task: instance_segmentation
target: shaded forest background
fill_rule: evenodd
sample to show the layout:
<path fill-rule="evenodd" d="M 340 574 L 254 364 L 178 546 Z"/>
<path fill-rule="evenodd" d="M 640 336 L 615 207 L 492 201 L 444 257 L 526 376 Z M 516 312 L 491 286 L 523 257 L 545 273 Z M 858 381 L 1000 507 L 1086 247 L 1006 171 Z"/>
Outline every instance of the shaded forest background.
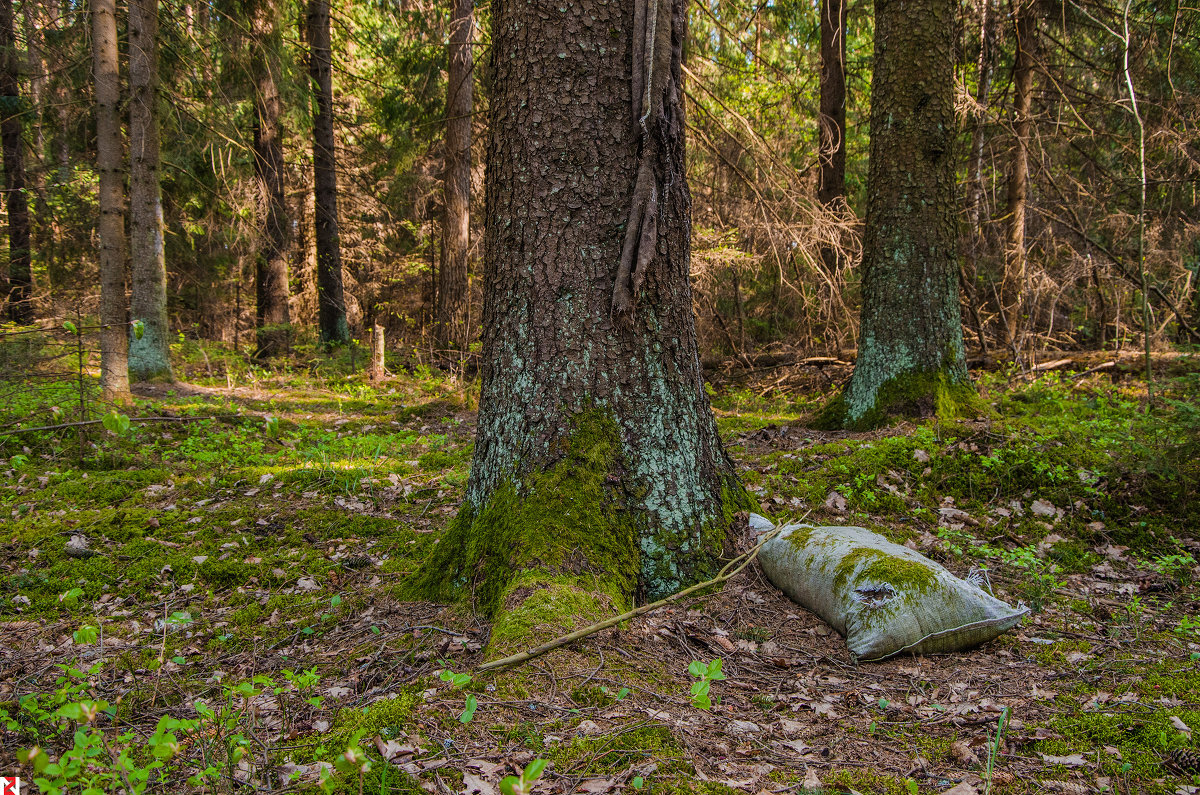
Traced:
<path fill-rule="evenodd" d="M 967 0 L 958 5 L 957 109 L 963 317 L 968 345 L 987 353 L 1138 347 L 1143 330 L 1141 309 L 1139 121 L 1144 128 L 1145 174 L 1144 252 L 1151 337 L 1157 346 L 1195 341 L 1200 320 L 1200 209 L 1195 192 L 1200 175 L 1200 44 L 1196 10 L 1181 3 Z M 859 233 L 864 210 L 873 12 L 868 3 L 850 2 L 845 27 L 845 196 L 830 198 L 818 183 L 838 134 L 821 136 L 821 7 L 793 0 L 694 2 L 684 70 L 694 230 L 692 271 L 703 352 L 715 358 L 784 352 L 843 357 L 854 348 L 858 309 Z M 173 341 L 212 339 L 253 354 L 255 331 L 255 262 L 267 244 L 268 209 L 255 168 L 256 100 L 263 99 L 251 65 L 263 51 L 278 61 L 290 303 L 289 341 L 299 351 L 316 349 L 317 294 L 313 173 L 314 95 L 307 72 L 309 45 L 304 4 L 222 0 L 206 3 L 167 0 L 159 5 L 159 100 L 168 310 Z M 386 329 L 390 354 L 410 364 L 446 358 L 432 331 L 444 237 L 443 176 L 451 7 L 416 0 L 335 2 L 331 4 L 334 119 L 345 301 L 351 333 L 364 342 L 376 322 Z M 17 82 L 2 108 L 6 121 L 19 120 L 30 218 L 34 316 L 48 321 L 99 315 L 97 138 L 87 7 L 69 0 L 12 3 L 13 44 L 4 63 Z M 470 275 L 465 348 L 478 336 L 482 242 L 482 187 L 488 93 L 488 7 L 475 8 Z M 123 82 L 128 42 L 125 10 L 117 8 Z M 1019 162 L 1027 164 L 1027 185 L 1017 192 Z"/>

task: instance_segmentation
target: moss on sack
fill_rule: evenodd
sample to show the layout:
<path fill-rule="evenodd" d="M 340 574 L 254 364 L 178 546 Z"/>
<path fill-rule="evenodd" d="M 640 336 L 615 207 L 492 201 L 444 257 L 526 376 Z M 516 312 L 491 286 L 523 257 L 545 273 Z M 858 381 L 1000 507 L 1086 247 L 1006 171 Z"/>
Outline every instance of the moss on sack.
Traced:
<path fill-rule="evenodd" d="M 905 559 L 871 547 L 859 547 L 847 554 L 837 566 L 834 576 L 834 591 L 842 590 L 852 575 L 862 582 L 886 583 L 900 592 L 910 592 L 923 593 L 937 584 L 937 576 L 930 568 L 918 562 Z"/>

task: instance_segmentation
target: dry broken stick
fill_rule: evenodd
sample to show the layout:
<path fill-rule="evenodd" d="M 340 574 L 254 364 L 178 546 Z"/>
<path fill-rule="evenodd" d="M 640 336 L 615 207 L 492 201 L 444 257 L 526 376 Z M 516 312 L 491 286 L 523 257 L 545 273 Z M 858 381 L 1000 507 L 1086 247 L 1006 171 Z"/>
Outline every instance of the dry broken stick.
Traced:
<path fill-rule="evenodd" d="M 764 544 L 780 532 L 783 526 L 776 526 L 762 537 L 753 549 L 727 563 L 713 579 L 697 584 L 655 602 L 640 606 L 630 611 L 561 636 L 529 650 L 483 664 L 477 668 L 479 672 L 523 664 L 557 648 L 592 635 L 600 631 L 645 614 L 704 589 L 724 583 L 744 570 L 757 556 Z"/>

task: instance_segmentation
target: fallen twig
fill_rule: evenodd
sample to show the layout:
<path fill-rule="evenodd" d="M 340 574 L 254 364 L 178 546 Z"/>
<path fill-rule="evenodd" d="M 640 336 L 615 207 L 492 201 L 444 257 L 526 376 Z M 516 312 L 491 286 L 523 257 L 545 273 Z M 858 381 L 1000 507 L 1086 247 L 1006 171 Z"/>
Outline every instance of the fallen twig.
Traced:
<path fill-rule="evenodd" d="M 90 425 L 101 424 L 103 419 L 80 421 L 53 425 L 29 427 L 0 432 L 0 436 L 4 436 L 30 432 L 49 431 Z M 212 415 L 214 416 L 160 417 L 129 418 L 130 423 L 143 422 L 185 422 L 218 419 L 244 418 L 248 415 Z"/>
<path fill-rule="evenodd" d="M 700 590 L 723 583 L 743 571 L 757 556 L 764 544 L 780 532 L 783 526 L 777 526 L 762 537 L 754 548 L 726 564 L 715 578 L 687 588 L 658 601 L 637 607 L 630 611 L 561 636 L 529 650 L 486 663 L 478 667 L 478 672 L 522 664 L 560 647 L 631 619 L 640 616 L 681 599 Z"/>

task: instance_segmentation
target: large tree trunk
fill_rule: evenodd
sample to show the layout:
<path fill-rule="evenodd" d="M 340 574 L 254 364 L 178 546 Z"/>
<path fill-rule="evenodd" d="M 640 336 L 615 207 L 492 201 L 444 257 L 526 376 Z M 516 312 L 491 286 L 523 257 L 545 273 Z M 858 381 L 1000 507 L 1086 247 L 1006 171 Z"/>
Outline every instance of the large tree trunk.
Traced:
<path fill-rule="evenodd" d="M 255 110 L 254 141 L 255 170 L 259 185 L 259 205 L 262 242 L 255 263 L 257 357 L 267 357 L 287 352 L 290 333 L 289 281 L 287 259 L 290 240 L 290 228 L 285 193 L 285 179 L 281 124 L 282 104 L 276 81 L 281 71 L 277 38 L 278 12 L 273 0 L 258 0 L 252 4 L 249 15 L 252 28 L 252 69 L 255 88 L 254 103 Z"/>
<path fill-rule="evenodd" d="M 157 112 L 157 54 L 158 0 L 129 0 L 130 152 L 130 206 L 132 290 L 130 300 L 132 318 L 142 322 L 142 335 L 132 335 L 129 345 L 129 373 L 136 381 L 173 380 L 170 361 L 162 203 L 159 176 L 159 134 Z"/>
<path fill-rule="evenodd" d="M 464 350 L 467 344 L 468 296 L 467 286 L 471 175 L 470 153 L 473 100 L 472 44 L 474 23 L 473 0 L 455 0 L 449 35 L 448 92 L 445 137 L 445 167 L 443 180 L 445 216 L 443 231 L 444 252 L 437 291 L 436 318 L 436 339 L 441 349 L 453 347 Z"/>
<path fill-rule="evenodd" d="M 547 8 L 513 0 L 499 0 L 494 6 L 484 259 L 483 364 L 477 439 L 464 505 L 424 570 L 423 585 L 438 596 L 473 594 L 478 609 L 497 617 L 491 647 L 498 650 L 629 603 L 634 597 L 657 598 L 714 574 L 734 512 L 746 499 L 722 446 L 701 381 L 689 280 L 690 199 L 685 179 L 680 53 L 686 33 L 685 0 L 570 0 Z"/>
<path fill-rule="evenodd" d="M 310 50 L 309 71 L 315 95 L 315 111 L 313 119 L 313 148 L 315 195 L 315 230 L 317 255 L 318 311 L 321 341 L 327 344 L 348 342 L 350 338 L 343 291 L 342 263 L 340 250 L 335 146 L 333 126 L 331 43 L 329 5 L 328 0 L 309 0 L 307 32 Z"/>
<path fill-rule="evenodd" d="M 871 112 L 867 209 L 864 235 L 862 316 L 855 369 L 845 392 L 826 409 L 824 424 L 861 428 L 880 424 L 893 414 L 928 416 L 955 412 L 958 401 L 974 401 L 965 366 L 959 298 L 954 159 L 952 149 L 957 128 L 953 100 L 955 6 L 952 0 L 877 0 Z"/>
<path fill-rule="evenodd" d="M 1007 343 L 1016 355 L 1025 325 L 1023 314 L 1027 284 L 1027 262 L 1025 237 L 1028 176 L 1028 153 L 1032 120 L 1031 114 L 1034 62 L 1033 53 L 1036 46 L 1037 24 L 1035 13 L 1028 0 L 1013 0 L 1016 37 L 1016 56 L 1014 68 L 1014 84 L 1013 117 L 1014 147 L 1007 188 L 1007 224 L 1005 267 L 1000 293 L 1001 309 L 1005 323 Z"/>
<path fill-rule="evenodd" d="M 21 325 L 33 323 L 31 252 L 30 247 L 30 216 L 27 202 L 22 133 L 23 129 L 22 116 L 24 112 L 19 89 L 20 57 L 16 46 L 12 0 L 0 0 L 0 145 L 3 153 L 5 201 L 8 216 L 9 250 L 7 302 L 9 319 Z"/>
<path fill-rule="evenodd" d="M 124 223 L 123 156 L 119 114 L 120 87 L 115 0 L 90 0 L 97 127 L 97 160 L 99 176 L 100 236 L 99 262 L 101 297 L 100 311 L 101 331 L 101 388 L 105 399 L 121 402 L 128 400 L 128 345 L 125 285 L 126 243 Z"/>

